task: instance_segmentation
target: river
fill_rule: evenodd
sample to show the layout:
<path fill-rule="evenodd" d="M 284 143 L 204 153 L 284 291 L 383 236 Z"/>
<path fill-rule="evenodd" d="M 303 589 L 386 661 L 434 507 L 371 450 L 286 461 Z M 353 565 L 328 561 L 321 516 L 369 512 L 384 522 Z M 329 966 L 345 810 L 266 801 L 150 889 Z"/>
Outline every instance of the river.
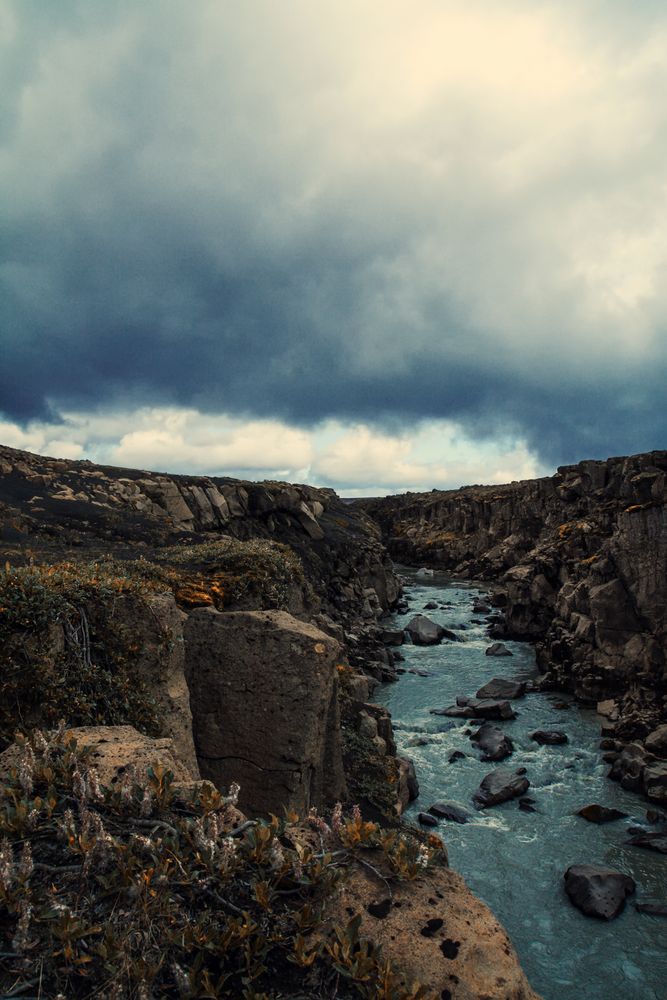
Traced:
<path fill-rule="evenodd" d="M 396 683 L 382 685 L 373 697 L 392 712 L 399 754 L 415 762 L 421 793 L 405 815 L 416 824 L 418 812 L 439 800 L 456 801 L 473 814 L 465 825 L 441 821 L 438 831 L 448 846 L 451 866 L 463 874 L 473 891 L 490 906 L 509 932 L 531 984 L 547 1000 L 667 1000 L 667 918 L 637 913 L 634 901 L 667 901 L 667 856 L 625 844 L 627 826 L 646 824 L 647 801 L 608 780 L 599 748 L 600 717 L 560 694 L 531 693 L 512 703 L 519 715 L 515 720 L 496 723 L 514 740 L 515 752 L 500 765 L 481 761 L 466 732 L 477 729 L 466 720 L 432 716 L 429 709 L 451 705 L 458 695 L 471 695 L 492 676 L 529 680 L 538 675 L 532 645 L 506 641 L 513 658 L 486 657 L 489 640 L 483 615 L 473 614 L 473 601 L 484 593 L 483 585 L 454 581 L 444 575 L 422 578 L 404 569 L 410 612 L 392 616 L 387 627 L 404 627 L 414 614 L 421 613 L 458 633 L 463 641 L 431 646 L 402 645 L 405 672 Z M 573 863 L 603 864 L 631 875 L 638 887 L 621 917 L 609 922 L 585 916 L 571 905 L 563 889 L 563 872 Z M 521 811 L 516 800 L 476 813 L 470 798 L 484 776 L 497 766 L 526 767 L 536 812 Z M 599 826 L 573 814 L 583 806 L 595 802 L 624 811 L 629 817 Z M 527 734 L 536 728 L 565 730 L 570 742 L 559 746 L 538 746 Z M 449 764 L 449 755 L 458 749 L 467 756 Z M 438 610 L 423 610 L 428 601 L 438 602 Z M 421 736 L 429 739 L 427 745 L 413 745 Z M 409 670 L 427 671 L 431 676 L 423 677 Z"/>

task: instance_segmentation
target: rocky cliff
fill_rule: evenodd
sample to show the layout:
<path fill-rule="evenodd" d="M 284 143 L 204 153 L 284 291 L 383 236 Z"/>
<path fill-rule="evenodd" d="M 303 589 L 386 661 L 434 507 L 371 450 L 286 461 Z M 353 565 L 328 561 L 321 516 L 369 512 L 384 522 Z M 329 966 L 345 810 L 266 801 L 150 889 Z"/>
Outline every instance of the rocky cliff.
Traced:
<path fill-rule="evenodd" d="M 391 497 L 359 504 L 379 523 L 391 556 L 407 563 L 443 568 L 455 575 L 500 582 L 495 601 L 502 608 L 504 624 L 495 626 L 495 635 L 535 640 L 544 686 L 570 690 L 581 700 L 592 704 L 603 702 L 608 719 L 603 728 L 613 775 L 630 787 L 642 789 L 658 801 L 667 801 L 667 762 L 655 750 L 658 740 L 646 741 L 667 716 L 667 451 L 583 463 L 558 469 L 556 476 L 501 486 L 471 487 L 453 491 Z"/>

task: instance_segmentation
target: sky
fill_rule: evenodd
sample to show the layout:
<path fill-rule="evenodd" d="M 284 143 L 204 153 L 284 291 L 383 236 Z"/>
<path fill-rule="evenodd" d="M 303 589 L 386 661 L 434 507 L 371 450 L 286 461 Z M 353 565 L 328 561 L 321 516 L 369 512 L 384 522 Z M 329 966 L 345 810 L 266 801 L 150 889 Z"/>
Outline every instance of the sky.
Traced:
<path fill-rule="evenodd" d="M 665 396 L 667 364 L 667 4 L 644 0 L 248 0 L 241 4 L 212 0 L 0 0 L 0 443 L 46 454 L 163 471 L 308 481 L 357 496 L 527 478 L 552 473 L 559 464 L 667 447 Z"/>

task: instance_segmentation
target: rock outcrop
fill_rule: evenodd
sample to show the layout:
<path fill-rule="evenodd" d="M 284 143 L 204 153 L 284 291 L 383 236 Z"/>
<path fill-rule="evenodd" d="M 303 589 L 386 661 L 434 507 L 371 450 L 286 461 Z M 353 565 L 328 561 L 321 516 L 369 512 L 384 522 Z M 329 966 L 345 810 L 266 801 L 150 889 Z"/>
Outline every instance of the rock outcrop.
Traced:
<path fill-rule="evenodd" d="M 325 633 L 282 612 L 219 612 L 213 609 L 198 609 L 189 616 L 185 630 L 187 656 L 186 671 L 190 693 L 197 755 L 202 776 L 223 789 L 235 780 L 241 784 L 240 808 L 251 814 L 282 811 L 284 807 L 302 814 L 312 807 L 344 797 L 336 666 L 341 652 L 337 641 Z"/>
<path fill-rule="evenodd" d="M 504 624 L 494 626 L 493 638 L 509 637 L 536 641 L 543 688 L 567 690 L 589 705 L 613 699 L 616 716 L 605 725 L 603 736 L 620 744 L 612 775 L 649 794 L 656 801 L 667 801 L 667 774 L 661 759 L 643 742 L 667 717 L 667 451 L 561 467 L 553 477 L 499 486 L 482 486 L 358 502 L 378 522 L 392 557 L 414 565 L 435 567 L 473 578 L 493 580 L 499 585 L 491 601 L 503 612 Z M 633 741 L 641 748 L 622 759 L 623 748 Z"/>

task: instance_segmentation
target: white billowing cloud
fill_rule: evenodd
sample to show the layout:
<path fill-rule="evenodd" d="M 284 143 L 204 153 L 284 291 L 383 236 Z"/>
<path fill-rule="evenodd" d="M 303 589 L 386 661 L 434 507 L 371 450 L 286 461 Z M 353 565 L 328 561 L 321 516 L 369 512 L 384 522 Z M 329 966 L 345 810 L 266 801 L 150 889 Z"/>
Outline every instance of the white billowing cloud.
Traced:
<path fill-rule="evenodd" d="M 225 415 L 207 415 L 192 409 L 145 407 L 137 410 L 108 413 L 69 413 L 62 423 L 31 422 L 25 429 L 8 422 L 0 423 L 0 443 L 57 458 L 91 459 L 98 463 L 170 473 L 295 481 L 334 488 L 343 495 L 355 496 L 447 488 L 476 483 L 498 483 L 541 476 L 545 471 L 523 442 L 507 440 L 491 443 L 472 442 L 454 421 L 429 421 L 412 431 L 392 434 L 361 423 L 351 425 L 333 420 L 307 431 L 276 421 L 239 420 Z"/>

